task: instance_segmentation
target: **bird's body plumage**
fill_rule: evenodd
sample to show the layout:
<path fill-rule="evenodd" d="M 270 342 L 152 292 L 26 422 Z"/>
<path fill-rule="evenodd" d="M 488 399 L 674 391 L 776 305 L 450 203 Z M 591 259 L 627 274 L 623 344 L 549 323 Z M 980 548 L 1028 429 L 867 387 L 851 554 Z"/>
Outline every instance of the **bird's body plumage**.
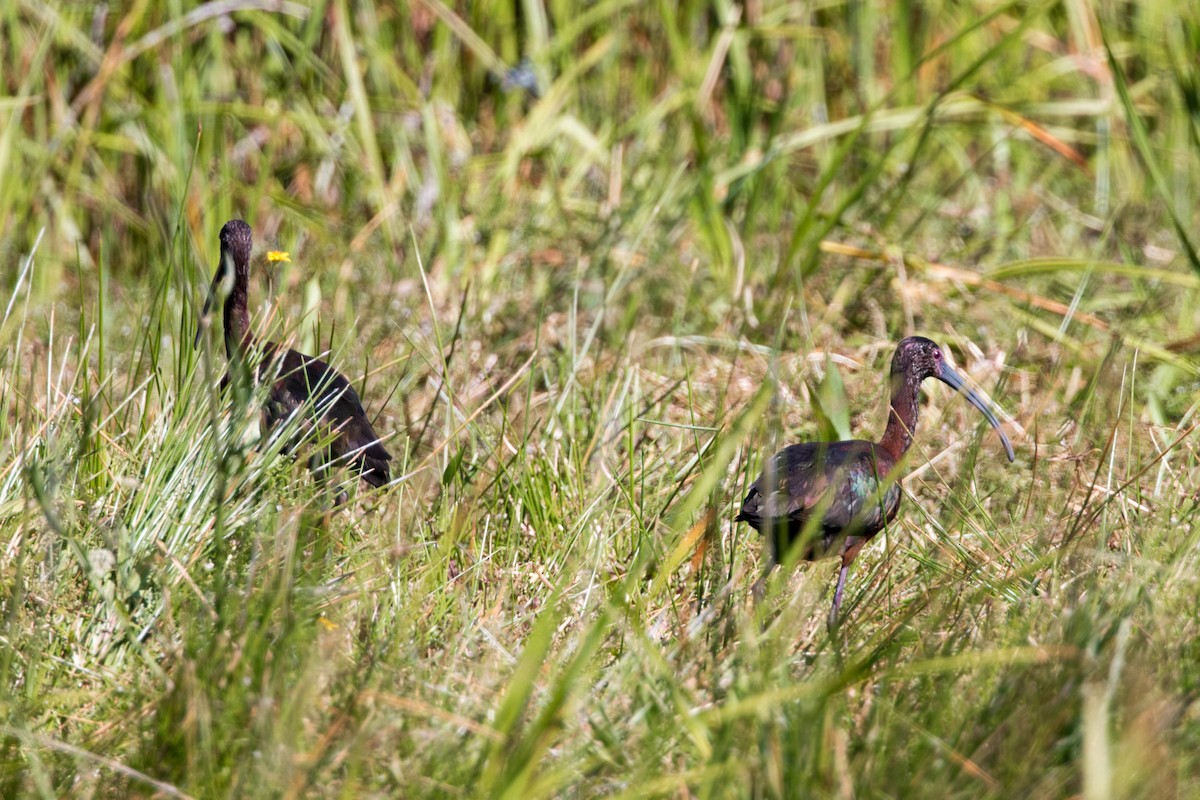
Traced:
<path fill-rule="evenodd" d="M 258 371 L 273 380 L 263 412 L 266 426 L 271 431 L 305 408 L 311 407 L 309 414 L 318 417 L 320 429 L 314 435 L 322 437 L 332 434 L 325 463 L 349 466 L 369 484 L 376 487 L 384 486 L 390 478 L 390 455 L 383 446 L 367 417 L 359 396 L 347 379 L 320 359 L 268 342 L 263 345 L 263 366 Z M 302 431 L 298 439 L 307 439 L 309 431 Z M 289 443 L 288 451 L 295 448 L 297 442 Z"/>
<path fill-rule="evenodd" d="M 771 543 L 777 556 L 783 556 L 804 532 L 816 513 L 820 518 L 798 556 L 804 560 L 815 560 L 859 545 L 894 518 L 899 508 L 901 494 L 898 484 L 887 479 L 895 461 L 879 444 L 867 441 L 853 441 L 804 443 L 788 446 L 775 455 L 761 477 L 750 488 L 736 521 L 744 521 L 760 533 L 773 537 Z"/>

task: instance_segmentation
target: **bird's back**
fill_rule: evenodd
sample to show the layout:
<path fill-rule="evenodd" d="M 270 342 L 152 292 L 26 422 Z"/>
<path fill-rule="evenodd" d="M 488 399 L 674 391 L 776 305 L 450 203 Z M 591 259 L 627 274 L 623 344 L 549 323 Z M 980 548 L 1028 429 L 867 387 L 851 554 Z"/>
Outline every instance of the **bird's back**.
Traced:
<path fill-rule="evenodd" d="M 900 486 L 886 478 L 893 465 L 892 456 L 872 441 L 853 440 L 838 442 L 816 442 L 791 445 L 775 454 L 762 474 L 750 488 L 737 519 L 764 533 L 773 533 L 782 549 L 789 545 L 816 513 L 820 514 L 819 541 L 805 551 L 803 557 L 811 559 L 825 554 L 840 539 L 852 534 L 867 540 L 895 516 L 900 500 Z"/>
<path fill-rule="evenodd" d="M 379 440 L 353 387 L 346 378 L 320 359 L 269 343 L 264 349 L 272 370 L 273 382 L 266 411 L 269 426 L 273 426 L 287 419 L 308 403 L 315 416 L 336 433 L 330 444 L 330 460 L 355 466 L 365 481 L 374 486 L 382 486 L 390 480 L 390 455 Z"/>

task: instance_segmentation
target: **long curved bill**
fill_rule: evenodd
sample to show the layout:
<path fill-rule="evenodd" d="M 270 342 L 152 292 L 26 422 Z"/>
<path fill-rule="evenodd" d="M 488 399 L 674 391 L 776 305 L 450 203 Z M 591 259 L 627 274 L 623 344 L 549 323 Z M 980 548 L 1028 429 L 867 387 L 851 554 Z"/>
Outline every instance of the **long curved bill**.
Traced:
<path fill-rule="evenodd" d="M 211 313 L 219 295 L 223 297 L 227 296 L 232 287 L 232 270 L 229 258 L 222 252 L 217 269 L 208 291 L 198 323 L 194 344 L 194 348 L 198 348 L 205 331 L 208 327 L 211 320 Z"/>
<path fill-rule="evenodd" d="M 1010 463 L 1016 459 L 1011 443 L 1003 431 L 998 420 L 984 399 L 973 389 L 967 385 L 963 377 L 947 364 L 943 363 L 940 374 L 935 377 L 965 396 L 984 416 L 1000 437 L 1007 456 Z"/>

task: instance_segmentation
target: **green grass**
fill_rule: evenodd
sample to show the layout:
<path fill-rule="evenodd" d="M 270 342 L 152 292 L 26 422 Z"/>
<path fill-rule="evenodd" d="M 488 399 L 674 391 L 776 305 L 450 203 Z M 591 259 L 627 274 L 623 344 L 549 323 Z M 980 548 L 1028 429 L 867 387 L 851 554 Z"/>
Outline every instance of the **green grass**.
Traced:
<path fill-rule="evenodd" d="M 1183 4 L 893 4 L 541 2 L 110 4 L 106 10 L 33 0 L 0 7 L 0 797 L 153 797 L 1174 797 L 1200 797 L 1200 530 L 1196 444 L 1200 341 L 1197 185 L 1200 163 L 1200 12 Z M 776 573 L 762 607 L 749 600 L 763 558 L 756 534 L 731 519 L 764 457 L 791 440 L 881 433 L 891 344 L 912 332 L 935 337 L 1002 412 L 1019 457 L 1009 466 L 994 435 L 963 399 L 930 385 L 898 519 L 852 566 L 840 638 L 824 629 L 836 562 Z M 329 514 L 326 493 L 257 430 L 257 396 L 214 394 L 226 364 L 215 337 L 192 349 L 199 299 L 216 263 L 217 230 L 230 217 L 246 218 L 258 235 L 252 295 L 257 331 L 329 357 L 354 383 L 396 457 L 397 484 Z M 528 57 L 541 97 L 503 88 L 503 71 Z M 266 265 L 265 249 L 290 250 L 293 263 Z"/>

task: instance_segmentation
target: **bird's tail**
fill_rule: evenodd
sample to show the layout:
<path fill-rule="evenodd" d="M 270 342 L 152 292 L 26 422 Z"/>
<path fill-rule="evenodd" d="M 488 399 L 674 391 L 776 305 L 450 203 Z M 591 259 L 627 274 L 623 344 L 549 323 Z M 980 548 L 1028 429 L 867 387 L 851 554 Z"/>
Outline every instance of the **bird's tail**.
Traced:
<path fill-rule="evenodd" d="M 735 518 L 734 522 L 748 522 L 753 527 L 757 528 L 760 520 L 759 505 L 760 492 L 757 483 L 751 486 L 749 491 L 743 502 L 738 514 Z"/>
<path fill-rule="evenodd" d="M 364 454 L 359 461 L 360 475 L 363 481 L 377 488 L 384 486 L 391 480 L 389 459 L 381 458 L 368 454 Z"/>

